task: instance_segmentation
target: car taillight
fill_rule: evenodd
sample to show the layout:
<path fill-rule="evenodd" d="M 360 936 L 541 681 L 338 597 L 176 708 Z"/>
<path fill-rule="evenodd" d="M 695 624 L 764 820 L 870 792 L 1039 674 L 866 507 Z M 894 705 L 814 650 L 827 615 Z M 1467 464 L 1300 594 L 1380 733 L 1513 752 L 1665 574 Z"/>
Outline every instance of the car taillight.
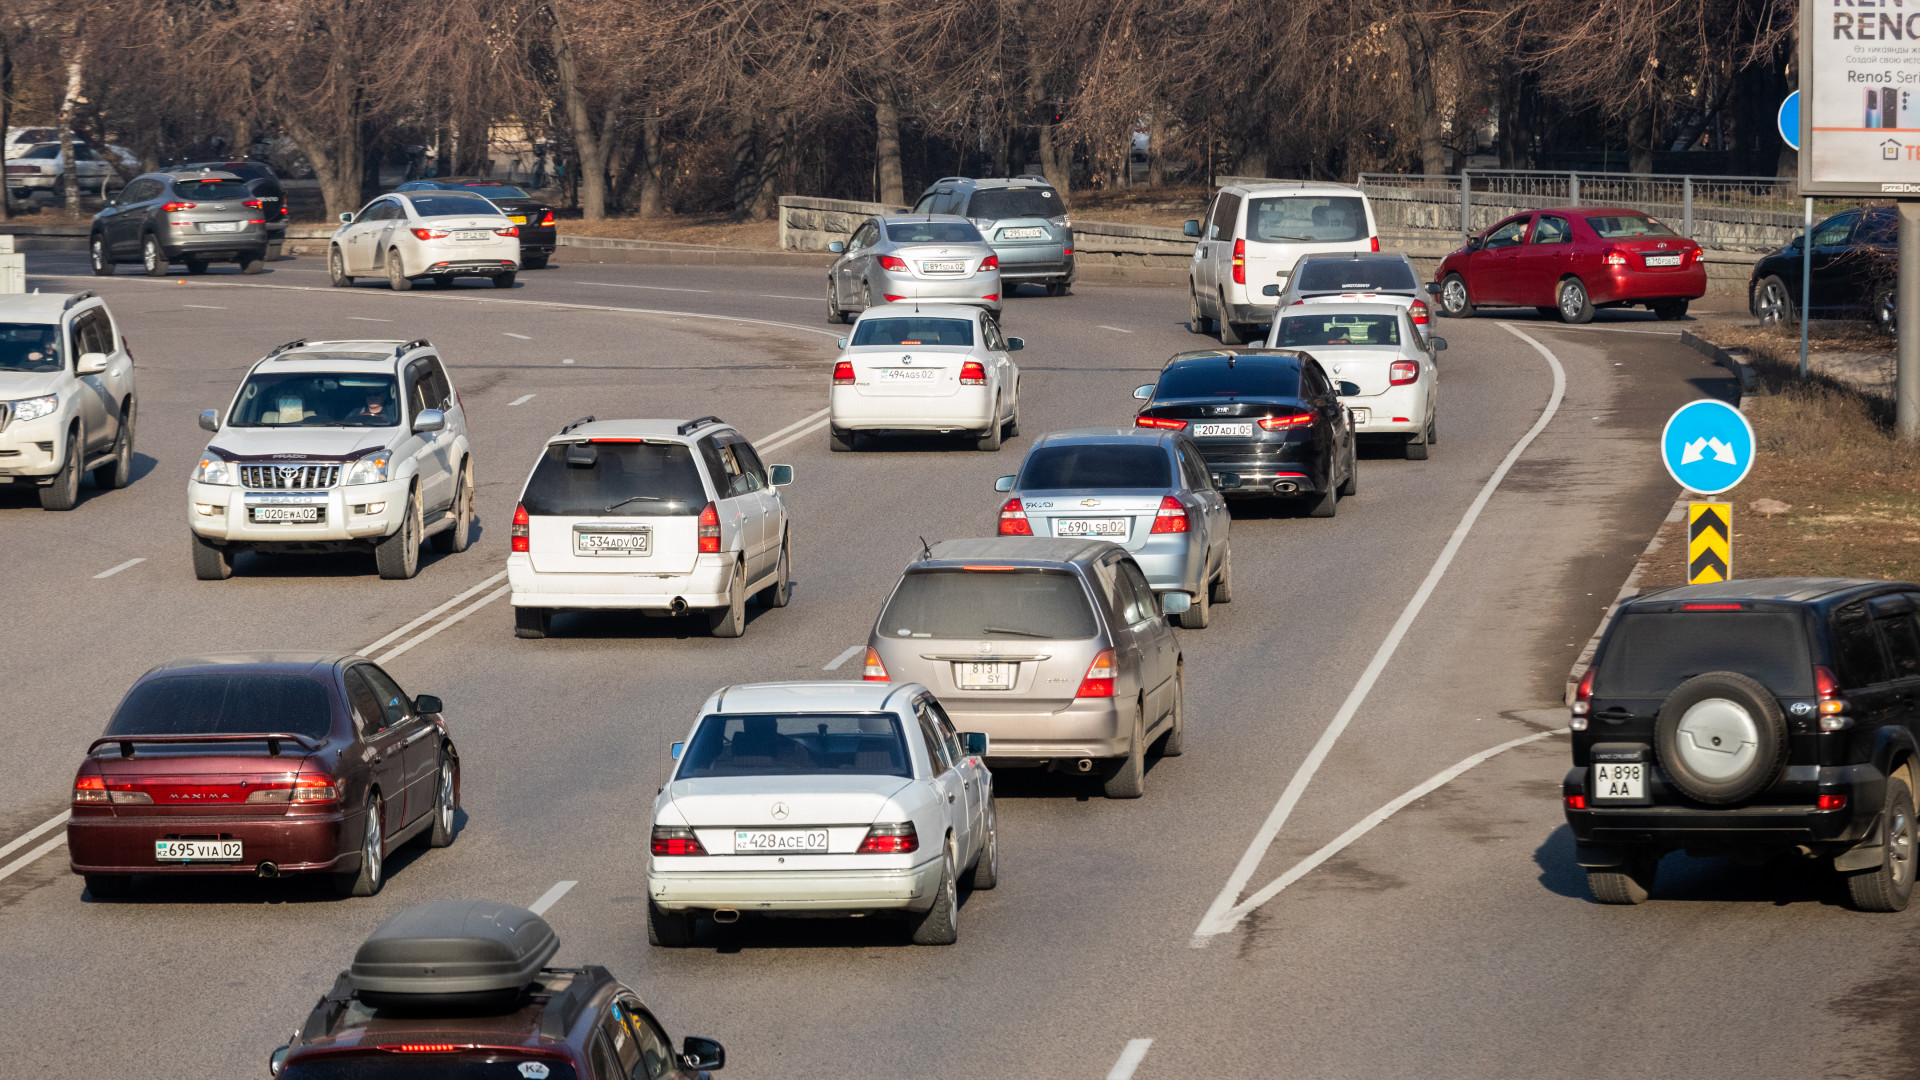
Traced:
<path fill-rule="evenodd" d="M 1852 725 L 1853 719 L 1845 714 L 1849 705 L 1841 693 L 1840 683 L 1832 671 L 1824 666 L 1816 666 L 1814 670 L 1820 731 L 1829 733 L 1844 730 Z"/>
<path fill-rule="evenodd" d="M 255 199 L 243 200 L 242 205 L 250 209 L 263 209 L 263 204 L 261 200 Z"/>
<path fill-rule="evenodd" d="M 1076 698 L 1112 698 L 1115 693 L 1115 650 L 1106 648 L 1096 656 L 1090 665 L 1076 693 Z"/>
<path fill-rule="evenodd" d="M 883 294 L 883 302 L 890 303 L 898 302 L 906 298 L 904 295 L 889 294 Z"/>
<path fill-rule="evenodd" d="M 710 501 L 699 515 L 697 531 L 698 535 L 698 552 L 703 553 L 716 553 L 720 551 L 721 533 L 716 505 Z"/>
<path fill-rule="evenodd" d="M 1571 706 L 1571 718 L 1569 726 L 1572 730 L 1579 731 L 1586 730 L 1589 722 L 1588 718 L 1591 708 L 1592 689 L 1595 676 L 1595 668 L 1589 667 L 1583 675 L 1576 687 L 1575 698 Z"/>
<path fill-rule="evenodd" d="M 1232 279 L 1234 283 L 1244 285 L 1246 281 L 1245 239 L 1235 239 L 1232 255 Z"/>
<path fill-rule="evenodd" d="M 651 850 L 653 855 L 676 856 L 702 856 L 708 854 L 691 828 L 655 825 L 651 834 Z"/>
<path fill-rule="evenodd" d="M 1703 248 L 1695 247 L 1686 252 L 1683 265 L 1692 265 L 1700 261 L 1703 255 Z"/>
<path fill-rule="evenodd" d="M 1422 301 L 1416 300 L 1410 305 L 1410 313 L 1411 321 L 1417 326 L 1425 326 L 1429 324 L 1429 307 Z"/>
<path fill-rule="evenodd" d="M 1370 250 L 1374 252 L 1378 252 L 1381 250 L 1379 236 L 1370 236 Z"/>
<path fill-rule="evenodd" d="M 1628 265 L 1628 254 L 1625 249 L 1615 247 L 1607 250 L 1603 257 L 1603 261 L 1607 266 L 1620 267 Z"/>
<path fill-rule="evenodd" d="M 340 791 L 333 778 L 328 774 L 300 774 L 294 781 L 290 802 L 294 804 L 315 804 L 339 802 Z"/>
<path fill-rule="evenodd" d="M 496 235 L 504 237 L 518 237 L 518 225 L 511 225 L 505 228 L 497 229 L 493 230 Z"/>
<path fill-rule="evenodd" d="M 981 271 L 992 270 L 998 271 L 1000 267 L 997 255 L 988 255 L 980 264 L 978 269 Z"/>
<path fill-rule="evenodd" d="M 1258 425 L 1265 431 L 1286 430 L 1306 426 L 1311 424 L 1313 417 L 1312 413 L 1294 413 L 1263 418 L 1257 421 Z"/>
<path fill-rule="evenodd" d="M 999 294 L 983 294 L 981 299 L 985 300 L 997 302 L 1001 299 Z"/>
<path fill-rule="evenodd" d="M 427 240 L 444 238 L 450 235 L 449 231 L 435 228 L 414 228 L 410 230 L 419 240 Z"/>
<path fill-rule="evenodd" d="M 541 226 L 551 226 L 555 224 L 555 217 L 552 210 L 548 208 L 539 224 Z"/>
<path fill-rule="evenodd" d="M 1168 533 L 1186 533 L 1189 529 L 1189 522 L 1185 509 L 1175 497 L 1164 495 L 1150 531 L 1155 534 Z"/>
<path fill-rule="evenodd" d="M 523 505 L 516 505 L 510 528 L 510 546 L 512 552 L 530 552 L 529 535 L 530 519 Z"/>
<path fill-rule="evenodd" d="M 473 1048 L 466 1044 L 438 1043 L 425 1043 L 423 1044 L 386 1044 L 378 1046 L 381 1051 L 393 1053 L 449 1053 Z"/>
<path fill-rule="evenodd" d="M 1564 799 L 1566 808 L 1577 810 L 1587 810 L 1586 799 L 1585 795 L 1575 794 L 1565 796 Z"/>
<path fill-rule="evenodd" d="M 1024 508 L 1020 499 L 1016 497 L 1008 499 L 1000 511 L 998 531 L 1000 535 L 1010 535 L 1029 536 L 1033 535 L 1031 524 L 1024 513 Z"/>
<path fill-rule="evenodd" d="M 851 361 L 842 360 L 837 362 L 833 371 L 832 381 L 834 385 L 851 385 L 855 383 L 856 377 Z"/>
<path fill-rule="evenodd" d="M 1824 811 L 1828 811 L 1844 809 L 1848 798 L 1846 794 L 1834 793 L 1832 794 L 1822 794 L 1817 797 L 1816 809 Z"/>
<path fill-rule="evenodd" d="M 164 204 L 161 208 L 162 211 L 168 213 L 192 209 L 197 208 L 197 203 L 187 202 L 171 202 Z"/>
<path fill-rule="evenodd" d="M 899 272 L 908 272 L 908 266 L 907 262 L 899 257 L 888 255 L 882 255 L 877 258 L 880 265 L 884 270 Z"/>
<path fill-rule="evenodd" d="M 1419 376 L 1419 365 L 1416 361 L 1399 360 L 1392 363 L 1390 367 L 1390 384 L 1395 386 L 1406 385 L 1416 382 Z"/>
<path fill-rule="evenodd" d="M 959 378 L 960 385 L 985 386 L 987 382 L 987 377 L 982 364 L 976 361 L 965 361 L 962 365 Z"/>
<path fill-rule="evenodd" d="M 918 849 L 917 831 L 911 822 L 872 825 L 857 852 L 864 854 L 892 854 L 911 853 Z"/>
<path fill-rule="evenodd" d="M 1186 421 L 1165 418 L 1146 416 L 1136 416 L 1135 423 L 1137 427 L 1152 428 L 1171 430 L 1183 430 L 1188 426 Z"/>
<path fill-rule="evenodd" d="M 875 649 L 869 646 L 866 651 L 863 669 L 863 680 L 885 682 L 891 681 L 888 673 L 881 658 Z"/>
<path fill-rule="evenodd" d="M 73 791 L 72 802 L 76 804 L 103 804 L 110 801 L 103 777 L 94 776 L 81 776 L 76 779 Z"/>

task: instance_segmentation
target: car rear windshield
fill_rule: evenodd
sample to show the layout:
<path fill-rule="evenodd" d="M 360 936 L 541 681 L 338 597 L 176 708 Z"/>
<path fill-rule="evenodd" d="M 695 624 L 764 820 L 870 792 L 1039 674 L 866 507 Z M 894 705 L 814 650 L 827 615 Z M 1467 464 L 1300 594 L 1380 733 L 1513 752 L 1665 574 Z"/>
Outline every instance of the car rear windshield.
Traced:
<path fill-rule="evenodd" d="M 525 1080 L 529 1077 L 540 1077 L 546 1080 L 576 1080 L 576 1073 L 568 1062 L 547 1058 L 533 1058 L 508 1051 L 488 1051 L 457 1054 L 376 1052 L 370 1056 L 329 1056 L 291 1065 L 279 1074 L 281 1080 Z M 538 1067 L 523 1069 L 521 1065 L 536 1061 Z"/>
<path fill-rule="evenodd" d="M 976 220 L 1000 221 L 1005 219 L 1034 217 L 1047 218 L 1062 216 L 1068 212 L 1055 191 L 1049 188 L 1028 188 L 978 189 L 972 196 L 963 215 Z"/>
<path fill-rule="evenodd" d="M 878 622 L 878 633 L 884 637 L 949 639 L 958 638 L 1085 639 L 1099 632 L 1086 591 L 1072 572 L 1038 568 L 1006 567 L 995 569 L 935 569 L 909 572 L 904 576 Z"/>
<path fill-rule="evenodd" d="M 1602 239 L 1621 239 L 1648 236 L 1672 237 L 1678 235 L 1661 223 L 1643 214 L 1587 215 L 1586 221 Z"/>
<path fill-rule="evenodd" d="M 227 421 L 233 427 L 320 427 L 333 426 L 377 428 L 397 426 L 400 422 L 395 379 L 389 375 L 341 373 L 257 373 L 247 380 Z"/>
<path fill-rule="evenodd" d="M 968 347 L 974 344 L 974 326 L 970 320 L 927 317 L 891 317 L 861 321 L 855 329 L 851 344 L 858 346 L 941 345 Z"/>
<path fill-rule="evenodd" d="M 253 194 L 244 183 L 226 179 L 204 179 L 200 180 L 176 180 L 174 186 L 177 193 L 186 198 L 197 200 L 245 200 Z"/>
<path fill-rule="evenodd" d="M 1016 487 L 1022 491 L 1148 488 L 1163 489 L 1172 487 L 1172 474 L 1167 451 L 1158 445 L 1149 443 L 1108 444 L 1076 444 L 1040 447 L 1031 452 L 1022 467 Z"/>
<path fill-rule="evenodd" d="M 1249 240 L 1278 243 L 1322 243 L 1359 241 L 1368 238 L 1368 223 L 1362 198 L 1355 196 L 1294 196 L 1252 198 L 1248 203 L 1246 236 Z"/>
<path fill-rule="evenodd" d="M 1711 671 L 1731 671 L 1752 677 L 1781 697 L 1802 697 L 1814 694 L 1811 661 L 1800 615 L 1790 612 L 1632 612 L 1623 615 L 1608 641 L 1594 684 L 1594 694 L 1621 698 L 1663 698 L 1688 679 Z"/>
<path fill-rule="evenodd" d="M 959 222 L 920 222 L 916 223 L 897 223 L 888 225 L 887 229 L 889 240 L 896 244 L 917 243 L 953 244 L 983 242 L 984 238 L 973 225 Z"/>
<path fill-rule="evenodd" d="M 912 771 L 899 719 L 890 713 L 857 714 L 715 714 L 704 717 L 684 751 L 675 779 L 682 780 L 710 777 L 836 774 L 911 777 Z"/>
<path fill-rule="evenodd" d="M 514 186 L 503 184 L 466 184 L 465 188 L 490 199 L 497 198 L 529 198 L 528 192 Z"/>
<path fill-rule="evenodd" d="M 687 516 L 699 514 L 708 501 L 691 447 L 678 443 L 602 442 L 551 444 L 545 449 L 522 495 L 522 504 L 529 515 L 592 516 Z"/>
<path fill-rule="evenodd" d="M 1154 392 L 1155 399 L 1206 397 L 1298 397 L 1299 377 L 1297 366 L 1289 362 L 1254 362 L 1242 356 L 1231 368 L 1223 358 L 1179 363 L 1163 371 Z"/>
<path fill-rule="evenodd" d="M 478 195 L 471 195 L 464 192 L 446 192 L 431 195 L 417 194 L 410 196 L 410 201 L 417 215 L 422 218 L 497 213 L 489 202 Z"/>
<path fill-rule="evenodd" d="M 1296 291 L 1344 292 L 1357 290 L 1417 292 L 1418 284 L 1412 270 L 1401 259 L 1317 259 L 1305 261 L 1293 286 Z"/>
<path fill-rule="evenodd" d="M 332 730 L 328 691 L 320 681 L 308 676 L 253 672 L 164 676 L 137 684 L 118 707 L 104 734 L 108 736 L 289 733 L 322 740 Z"/>
<path fill-rule="evenodd" d="M 1396 346 L 1400 344 L 1399 319 L 1397 315 L 1379 314 L 1286 315 L 1281 321 L 1279 344 L 1286 346 L 1324 346 L 1337 345 Z"/>
<path fill-rule="evenodd" d="M 64 366 L 59 346 L 59 328 L 57 324 L 0 322 L 0 370 L 35 373 L 57 372 Z"/>

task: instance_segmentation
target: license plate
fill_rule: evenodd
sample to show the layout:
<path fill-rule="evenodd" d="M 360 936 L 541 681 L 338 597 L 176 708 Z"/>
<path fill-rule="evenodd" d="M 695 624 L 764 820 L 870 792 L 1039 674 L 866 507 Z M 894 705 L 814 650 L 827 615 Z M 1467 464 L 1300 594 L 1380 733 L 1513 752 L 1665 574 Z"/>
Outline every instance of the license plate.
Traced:
<path fill-rule="evenodd" d="M 1012 690 L 1019 664 L 1002 662 L 954 662 L 956 684 L 960 689 L 977 690 Z"/>
<path fill-rule="evenodd" d="M 1349 410 L 1352 415 L 1354 424 L 1358 426 L 1367 424 L 1370 420 L 1370 408 L 1354 408 Z"/>
<path fill-rule="evenodd" d="M 255 506 L 249 508 L 250 520 L 256 523 L 318 523 L 324 520 L 324 508 L 319 506 Z"/>
<path fill-rule="evenodd" d="M 922 273 L 956 274 L 965 271 L 965 263 L 961 261 L 922 261 Z"/>
<path fill-rule="evenodd" d="M 734 849 L 736 854 L 755 853 L 825 853 L 828 849 L 828 831 L 824 828 L 799 830 L 736 830 L 734 837 Z"/>
<path fill-rule="evenodd" d="M 156 844 L 155 857 L 158 862 L 188 862 L 193 861 L 238 862 L 243 860 L 243 844 L 237 840 L 208 841 L 204 840 L 158 840 Z"/>
<path fill-rule="evenodd" d="M 1089 536 L 1125 538 L 1128 531 L 1126 518 L 1100 518 L 1098 519 L 1056 519 L 1054 523 L 1054 536 L 1059 537 L 1076 537 Z"/>
<path fill-rule="evenodd" d="M 1592 795 L 1595 800 L 1639 800 L 1644 798 L 1644 789 L 1646 764 L 1638 762 L 1605 762 L 1593 764 Z"/>
<path fill-rule="evenodd" d="M 527 220 L 526 215 L 510 215 L 509 220 L 515 224 L 518 225 L 526 224 Z"/>
<path fill-rule="evenodd" d="M 1644 261 L 1647 267 L 1664 267 L 1679 266 L 1682 257 L 1678 254 L 1662 254 L 1660 255 L 1646 255 Z"/>
<path fill-rule="evenodd" d="M 231 232 L 238 231 L 240 227 L 240 222 L 203 222 L 198 226 L 202 232 Z"/>
<path fill-rule="evenodd" d="M 1252 423 L 1202 423 L 1194 425 L 1194 434 L 1199 437 L 1251 437 L 1253 429 Z"/>
<path fill-rule="evenodd" d="M 651 555 L 651 526 L 631 531 L 609 532 L 575 532 L 575 549 L 578 554 L 589 555 L 640 556 Z"/>
<path fill-rule="evenodd" d="M 876 373 L 876 382 L 916 382 L 937 380 L 940 372 L 936 369 L 879 369 Z"/>
<path fill-rule="evenodd" d="M 1047 233 L 1045 229 L 1034 227 L 1022 227 L 1018 228 L 1010 228 L 1001 230 L 999 234 L 1002 239 L 1032 239 L 1045 237 Z"/>
<path fill-rule="evenodd" d="M 459 241 L 482 241 L 491 237 L 493 233 L 483 230 L 463 230 L 452 232 L 452 239 Z"/>

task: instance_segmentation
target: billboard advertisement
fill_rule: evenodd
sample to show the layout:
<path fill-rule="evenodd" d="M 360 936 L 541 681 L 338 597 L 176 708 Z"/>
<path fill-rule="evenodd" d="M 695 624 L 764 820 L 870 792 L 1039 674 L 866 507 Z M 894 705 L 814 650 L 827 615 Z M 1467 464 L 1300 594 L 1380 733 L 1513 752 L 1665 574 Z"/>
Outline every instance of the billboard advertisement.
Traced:
<path fill-rule="evenodd" d="M 1920 197 L 1920 1 L 1908 6 L 1900 0 L 1802 0 L 1800 46 L 1801 126 L 1800 173 L 1802 194 Z"/>

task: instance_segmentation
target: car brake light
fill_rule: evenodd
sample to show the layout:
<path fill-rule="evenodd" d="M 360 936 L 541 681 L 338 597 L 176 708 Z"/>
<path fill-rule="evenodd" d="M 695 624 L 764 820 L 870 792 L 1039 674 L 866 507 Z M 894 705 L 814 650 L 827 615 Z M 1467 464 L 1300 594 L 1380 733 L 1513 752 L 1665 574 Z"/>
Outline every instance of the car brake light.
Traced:
<path fill-rule="evenodd" d="M 982 363 L 975 361 L 965 361 L 962 365 L 959 378 L 960 385 L 985 386 L 988 381 Z"/>
<path fill-rule="evenodd" d="M 551 226 L 555 224 L 555 217 L 552 210 L 548 208 L 539 224 L 541 226 Z"/>
<path fill-rule="evenodd" d="M 166 213 L 175 212 L 197 208 L 197 203 L 187 202 L 170 202 L 162 205 L 161 210 Z"/>
<path fill-rule="evenodd" d="M 1063 250 L 1063 256 L 1072 256 L 1074 253 L 1072 247 L 1064 247 Z"/>
<path fill-rule="evenodd" d="M 709 502 L 699 515 L 698 524 L 698 552 L 703 553 L 717 553 L 721 550 L 720 546 L 721 534 L 716 504 Z"/>
<path fill-rule="evenodd" d="M 918 849 L 917 831 L 911 822 L 871 825 L 857 853 L 890 854 L 911 853 Z"/>
<path fill-rule="evenodd" d="M 898 302 L 905 299 L 904 295 L 887 294 L 883 294 L 883 301 L 889 303 Z"/>
<path fill-rule="evenodd" d="M 1232 255 L 1232 279 L 1235 284 L 1245 285 L 1246 281 L 1245 239 L 1235 239 Z"/>
<path fill-rule="evenodd" d="M 523 505 L 516 505 L 510 529 L 511 552 L 529 552 L 529 533 L 530 519 Z"/>
<path fill-rule="evenodd" d="M 1587 730 L 1591 703 L 1592 690 L 1596 668 L 1588 667 L 1576 687 L 1575 699 L 1571 706 L 1570 729 L 1577 731 Z"/>
<path fill-rule="evenodd" d="M 91 803 L 109 803 L 109 796 L 102 777 L 96 776 L 81 776 L 76 779 L 73 791 L 72 802 L 76 804 Z"/>
<path fill-rule="evenodd" d="M 651 834 L 651 850 L 653 855 L 678 856 L 702 856 L 708 854 L 691 828 L 655 825 Z"/>
<path fill-rule="evenodd" d="M 869 681 L 890 682 L 890 677 L 876 649 L 869 646 L 866 650 L 863 672 L 863 681 Z"/>
<path fill-rule="evenodd" d="M 981 271 L 992 270 L 999 270 L 1000 266 L 997 255 L 988 255 L 980 264 L 978 269 Z"/>
<path fill-rule="evenodd" d="M 884 270 L 899 272 L 908 272 L 908 265 L 906 261 L 896 256 L 882 255 L 877 258 L 880 265 Z"/>
<path fill-rule="evenodd" d="M 1000 535 L 1010 535 L 1033 536 L 1031 525 L 1024 513 L 1024 506 L 1018 497 L 1008 499 L 1000 511 L 998 531 Z"/>
<path fill-rule="evenodd" d="M 1824 666 L 1816 666 L 1814 670 L 1819 728 L 1823 732 L 1837 732 L 1852 726 L 1852 718 L 1845 715 L 1849 705 L 1841 693 L 1839 681 L 1831 670 Z"/>
<path fill-rule="evenodd" d="M 293 804 L 314 804 L 339 802 L 340 790 L 330 775 L 318 773 L 300 775 L 295 779 L 290 800 Z"/>
<path fill-rule="evenodd" d="M 1740 603 L 1692 603 L 1683 605 L 1682 611 L 1711 611 L 1716 612 L 1739 611 L 1744 609 Z"/>
<path fill-rule="evenodd" d="M 1183 430 L 1188 426 L 1186 421 L 1148 416 L 1137 416 L 1135 422 L 1137 427 L 1154 428 L 1170 430 Z"/>
<path fill-rule="evenodd" d="M 1284 430 L 1306 426 L 1312 422 L 1313 417 L 1312 413 L 1294 413 L 1263 418 L 1257 421 L 1259 427 L 1267 431 Z"/>
<path fill-rule="evenodd" d="M 1576 794 L 1564 796 L 1565 804 L 1568 809 L 1581 810 L 1587 809 L 1586 802 L 1586 797 L 1583 795 Z"/>
<path fill-rule="evenodd" d="M 1419 365 L 1416 361 L 1399 360 L 1392 363 L 1390 367 L 1390 384 L 1396 386 L 1412 384 L 1417 381 L 1419 374 Z"/>
<path fill-rule="evenodd" d="M 833 373 L 832 380 L 834 385 L 851 385 L 855 383 L 856 377 L 851 361 L 841 360 L 836 363 Z"/>
<path fill-rule="evenodd" d="M 504 237 L 518 237 L 518 225 L 511 225 L 505 228 L 497 229 L 493 230 L 496 235 Z"/>
<path fill-rule="evenodd" d="M 1410 307 L 1411 321 L 1417 326 L 1425 326 L 1429 324 L 1429 308 L 1423 301 L 1415 300 Z"/>
<path fill-rule="evenodd" d="M 387 1044 L 379 1046 L 381 1051 L 396 1053 L 449 1053 L 470 1048 L 466 1045 L 447 1043 L 427 1043 L 425 1044 Z"/>
<path fill-rule="evenodd" d="M 1827 811 L 1844 809 L 1847 803 L 1847 795 L 1838 793 L 1832 794 L 1820 794 L 1817 799 L 1817 810 Z"/>
<path fill-rule="evenodd" d="M 242 205 L 250 209 L 263 209 L 263 204 L 261 200 L 255 199 L 243 200 Z"/>
<path fill-rule="evenodd" d="M 1076 698 L 1112 698 L 1115 694 L 1115 650 L 1106 649 L 1098 653 L 1091 663 L 1076 693 Z"/>
<path fill-rule="evenodd" d="M 446 230 L 433 228 L 414 228 L 410 231 L 420 240 L 426 240 L 444 238 L 451 234 Z"/>
<path fill-rule="evenodd" d="M 1175 497 L 1168 495 L 1163 498 L 1150 531 L 1155 534 L 1168 533 L 1186 533 L 1189 529 L 1189 522 L 1185 509 Z"/>
<path fill-rule="evenodd" d="M 1381 251 L 1379 237 L 1376 235 L 1370 237 L 1370 251 L 1377 252 Z"/>
<path fill-rule="evenodd" d="M 1603 258 L 1603 262 L 1608 266 L 1621 267 L 1628 265 L 1628 253 L 1623 249 L 1615 247 L 1608 249 Z"/>

